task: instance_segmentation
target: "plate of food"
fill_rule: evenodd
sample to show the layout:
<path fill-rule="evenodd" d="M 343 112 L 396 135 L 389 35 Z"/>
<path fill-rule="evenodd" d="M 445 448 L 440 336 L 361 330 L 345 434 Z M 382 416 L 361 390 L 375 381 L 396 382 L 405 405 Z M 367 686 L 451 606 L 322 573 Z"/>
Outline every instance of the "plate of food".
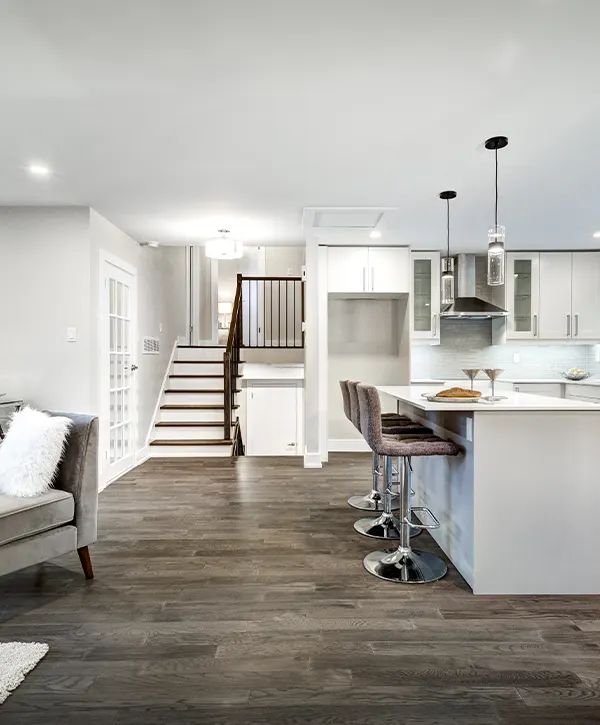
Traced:
<path fill-rule="evenodd" d="M 434 395 L 427 395 L 427 400 L 431 402 L 450 403 L 471 403 L 478 402 L 482 395 L 480 391 L 467 389 L 458 387 L 453 387 L 439 392 Z"/>

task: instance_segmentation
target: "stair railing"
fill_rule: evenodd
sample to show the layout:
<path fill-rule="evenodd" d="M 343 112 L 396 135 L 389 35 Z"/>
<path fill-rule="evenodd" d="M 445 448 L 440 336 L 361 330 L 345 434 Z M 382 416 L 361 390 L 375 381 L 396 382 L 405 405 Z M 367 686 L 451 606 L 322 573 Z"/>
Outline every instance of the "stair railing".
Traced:
<path fill-rule="evenodd" d="M 239 373 L 240 353 L 242 342 L 242 316 L 241 312 L 242 302 L 242 276 L 238 274 L 236 292 L 232 310 L 228 339 L 223 359 L 224 367 L 224 440 L 230 440 L 232 435 L 233 411 L 234 411 L 236 390 Z"/>

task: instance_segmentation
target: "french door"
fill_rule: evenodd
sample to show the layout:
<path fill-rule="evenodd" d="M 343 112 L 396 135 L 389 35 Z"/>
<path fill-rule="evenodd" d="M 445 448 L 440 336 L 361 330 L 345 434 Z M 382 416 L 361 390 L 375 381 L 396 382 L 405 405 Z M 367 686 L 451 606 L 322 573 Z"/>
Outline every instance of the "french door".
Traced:
<path fill-rule="evenodd" d="M 137 354 L 136 343 L 136 271 L 117 260 L 104 258 L 102 266 L 101 291 L 102 296 L 101 335 L 101 382 L 102 398 L 100 467 L 101 484 L 105 485 L 135 464 L 137 405 L 135 375 Z"/>

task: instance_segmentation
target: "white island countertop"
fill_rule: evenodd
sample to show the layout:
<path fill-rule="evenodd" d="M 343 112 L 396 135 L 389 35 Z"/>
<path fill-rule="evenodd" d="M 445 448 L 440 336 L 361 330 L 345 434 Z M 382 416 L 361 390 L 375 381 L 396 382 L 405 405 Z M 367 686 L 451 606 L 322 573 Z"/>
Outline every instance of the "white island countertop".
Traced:
<path fill-rule="evenodd" d="M 589 411 L 599 413 L 600 407 L 596 404 L 585 401 L 544 396 L 526 393 L 519 393 L 503 390 L 496 390 L 497 395 L 504 395 L 506 399 L 492 403 L 485 401 L 464 403 L 453 400 L 447 403 L 429 402 L 422 394 L 427 393 L 434 395 L 441 390 L 439 386 L 427 387 L 423 385 L 413 386 L 376 386 L 379 392 L 411 405 L 423 411 L 472 411 L 479 412 L 508 411 L 522 412 L 529 411 Z"/>

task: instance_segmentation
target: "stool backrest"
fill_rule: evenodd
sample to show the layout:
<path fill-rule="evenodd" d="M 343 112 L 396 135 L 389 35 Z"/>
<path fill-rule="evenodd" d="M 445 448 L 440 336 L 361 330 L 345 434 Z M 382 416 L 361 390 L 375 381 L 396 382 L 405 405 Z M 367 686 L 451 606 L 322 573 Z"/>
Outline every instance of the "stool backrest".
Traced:
<path fill-rule="evenodd" d="M 370 447 L 375 452 L 379 452 L 383 441 L 383 435 L 381 419 L 381 405 L 378 392 L 375 387 L 368 385 L 358 384 L 357 389 L 357 395 L 359 402 L 360 411 L 361 433 Z"/>
<path fill-rule="evenodd" d="M 348 420 L 352 420 L 351 416 L 350 395 L 348 387 L 348 381 L 338 381 L 341 389 L 343 401 L 343 406 L 344 412 Z"/>
<path fill-rule="evenodd" d="M 358 383 L 353 381 L 347 381 L 350 400 L 350 410 L 351 414 L 350 419 L 359 432 L 361 432 L 361 427 L 360 408 L 357 390 Z"/>

